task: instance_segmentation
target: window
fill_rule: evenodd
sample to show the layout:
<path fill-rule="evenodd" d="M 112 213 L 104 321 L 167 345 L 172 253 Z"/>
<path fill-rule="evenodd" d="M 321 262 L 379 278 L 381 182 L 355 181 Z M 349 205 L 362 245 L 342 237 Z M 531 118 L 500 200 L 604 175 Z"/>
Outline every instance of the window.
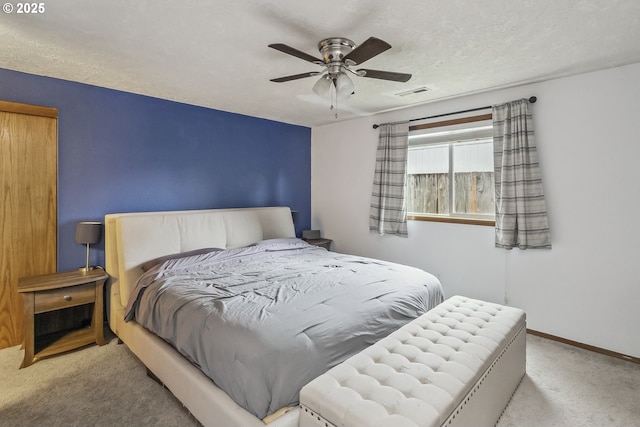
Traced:
<path fill-rule="evenodd" d="M 490 114 L 463 119 L 414 126 L 410 127 L 407 166 L 407 210 L 409 219 L 415 219 L 471 223 L 493 225 L 495 216 L 495 196 L 493 154 L 492 120 Z"/>

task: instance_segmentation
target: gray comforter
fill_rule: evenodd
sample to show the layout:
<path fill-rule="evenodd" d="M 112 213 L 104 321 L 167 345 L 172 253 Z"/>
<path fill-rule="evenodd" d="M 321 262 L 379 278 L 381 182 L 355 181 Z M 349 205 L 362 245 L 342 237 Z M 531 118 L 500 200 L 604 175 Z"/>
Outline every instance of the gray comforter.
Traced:
<path fill-rule="evenodd" d="M 301 387 L 309 381 L 422 314 L 443 300 L 441 285 L 435 277 L 419 269 L 382 261 L 330 252 L 296 239 L 267 240 L 250 247 L 225 251 L 217 251 L 168 261 L 151 269 L 141 277 L 129 303 L 127 316 L 164 339 L 195 364 L 236 402 L 260 419 L 284 406 L 296 405 Z"/>

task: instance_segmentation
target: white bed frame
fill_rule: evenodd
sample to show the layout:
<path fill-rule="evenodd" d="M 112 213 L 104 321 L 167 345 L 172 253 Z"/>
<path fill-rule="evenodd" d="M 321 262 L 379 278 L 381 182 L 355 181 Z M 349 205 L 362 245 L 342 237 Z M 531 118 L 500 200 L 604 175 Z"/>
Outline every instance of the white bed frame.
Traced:
<path fill-rule="evenodd" d="M 223 426 L 264 427 L 265 423 L 238 405 L 198 369 L 164 341 L 133 321 L 124 322 L 124 310 L 131 291 L 142 272 L 140 264 L 161 256 L 202 248 L 215 247 L 228 249 L 245 246 L 265 239 L 295 237 L 291 212 L 288 207 L 253 208 L 109 214 L 105 216 L 105 235 L 106 269 L 110 276 L 107 286 L 107 299 L 110 328 L 145 365 L 183 404 L 204 426 Z M 270 423 L 268 427 L 293 427 L 298 425 L 299 409 L 295 408 Z"/>

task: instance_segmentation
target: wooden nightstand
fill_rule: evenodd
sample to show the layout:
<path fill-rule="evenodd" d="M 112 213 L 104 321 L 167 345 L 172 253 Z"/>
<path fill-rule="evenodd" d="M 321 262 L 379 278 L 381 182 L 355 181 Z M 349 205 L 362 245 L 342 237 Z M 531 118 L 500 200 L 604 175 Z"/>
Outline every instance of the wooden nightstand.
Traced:
<path fill-rule="evenodd" d="M 105 345 L 103 326 L 103 288 L 108 275 L 103 269 L 97 268 L 88 272 L 74 271 L 22 278 L 18 279 L 18 292 L 22 293 L 24 300 L 24 358 L 20 368 L 25 368 L 41 358 L 75 349 L 95 342 L 99 345 Z M 53 341 L 35 353 L 36 345 L 36 339 L 34 329 L 34 319 L 37 314 L 64 309 L 85 304 L 94 304 L 91 326 L 65 333 L 62 337 L 55 336 Z"/>
<path fill-rule="evenodd" d="M 328 250 L 330 250 L 330 248 L 332 241 L 331 239 L 319 238 L 317 239 L 309 239 L 305 240 L 307 243 L 313 245 L 322 247 Z"/>

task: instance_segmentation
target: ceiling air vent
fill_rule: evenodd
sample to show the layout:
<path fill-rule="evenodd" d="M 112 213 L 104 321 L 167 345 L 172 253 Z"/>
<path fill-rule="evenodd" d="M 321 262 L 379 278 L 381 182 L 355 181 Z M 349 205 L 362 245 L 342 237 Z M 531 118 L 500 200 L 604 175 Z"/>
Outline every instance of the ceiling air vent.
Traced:
<path fill-rule="evenodd" d="M 412 95 L 429 91 L 429 87 L 423 86 L 406 91 L 398 93 L 395 94 L 395 96 L 403 97 Z"/>

